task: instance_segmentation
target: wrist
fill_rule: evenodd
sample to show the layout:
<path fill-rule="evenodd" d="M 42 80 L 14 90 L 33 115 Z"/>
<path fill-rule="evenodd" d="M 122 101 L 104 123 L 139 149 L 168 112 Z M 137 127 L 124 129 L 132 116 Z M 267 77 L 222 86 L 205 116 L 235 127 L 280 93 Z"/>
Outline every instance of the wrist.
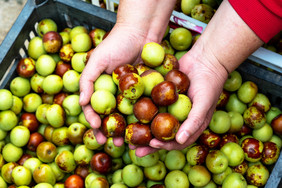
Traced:
<path fill-rule="evenodd" d="M 152 0 L 133 1 L 131 0 L 121 0 L 117 14 L 117 21 L 116 25 L 129 28 L 135 32 L 139 35 L 142 35 L 145 39 L 144 44 L 148 42 L 156 42 L 160 43 L 166 30 L 167 24 L 168 26 L 170 16 L 175 5 L 176 0 L 160 0 L 162 1 Z"/>
<path fill-rule="evenodd" d="M 230 73 L 234 70 L 253 53 L 256 49 L 260 47 L 263 43 L 259 38 L 239 16 L 232 7 L 227 0 L 224 0 L 213 17 L 207 26 L 205 30 L 197 42 L 201 44 L 204 48 L 207 54 L 215 59 L 212 61 L 217 61 L 219 63 Z"/>

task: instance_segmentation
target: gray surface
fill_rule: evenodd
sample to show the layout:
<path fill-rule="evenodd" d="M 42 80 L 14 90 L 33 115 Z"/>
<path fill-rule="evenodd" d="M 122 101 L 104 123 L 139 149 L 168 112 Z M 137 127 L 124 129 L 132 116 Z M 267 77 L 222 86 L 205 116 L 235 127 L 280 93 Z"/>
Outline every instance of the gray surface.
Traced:
<path fill-rule="evenodd" d="M 278 160 L 276 163 L 274 168 L 271 173 L 267 183 L 265 186 L 265 188 L 281 188 L 282 186 L 281 182 L 280 185 L 279 182 L 281 181 L 282 175 L 282 156 L 281 152 Z"/>
<path fill-rule="evenodd" d="M 0 0 L 0 40 L 0 45 L 8 32 L 12 26 L 19 14 L 27 0 Z"/>

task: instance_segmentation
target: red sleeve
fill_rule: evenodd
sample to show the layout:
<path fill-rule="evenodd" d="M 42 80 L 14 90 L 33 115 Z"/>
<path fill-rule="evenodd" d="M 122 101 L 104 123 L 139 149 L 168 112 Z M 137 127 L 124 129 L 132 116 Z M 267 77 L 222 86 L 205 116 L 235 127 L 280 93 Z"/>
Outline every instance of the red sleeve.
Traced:
<path fill-rule="evenodd" d="M 229 2 L 234 9 L 238 14 L 244 21 L 256 34 L 259 38 L 265 42 L 267 42 L 274 36 L 282 30 L 282 0 L 229 0 Z"/>

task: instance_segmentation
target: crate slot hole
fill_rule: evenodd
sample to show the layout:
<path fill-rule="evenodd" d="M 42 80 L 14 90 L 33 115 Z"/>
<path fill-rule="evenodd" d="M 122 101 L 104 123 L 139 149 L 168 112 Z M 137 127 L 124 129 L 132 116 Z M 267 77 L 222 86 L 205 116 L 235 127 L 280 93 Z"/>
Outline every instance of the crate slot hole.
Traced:
<path fill-rule="evenodd" d="M 22 59 L 23 58 L 27 56 L 26 54 L 27 54 L 25 50 L 22 48 L 20 48 L 19 53 Z"/>
<path fill-rule="evenodd" d="M 67 27 L 72 28 L 73 28 L 73 24 L 71 20 L 69 15 L 68 14 L 64 14 L 64 16 L 66 23 Z"/>
<path fill-rule="evenodd" d="M 38 23 L 37 21 L 34 25 L 34 31 L 37 31 Z"/>
<path fill-rule="evenodd" d="M 7 78 L 9 74 L 15 70 L 11 69 L 13 68 L 16 61 L 16 58 L 14 58 L 11 62 L 10 66 L 7 68 L 7 70 L 0 81 L 0 86 L 1 86 L 5 85 L 2 83 L 5 82 L 7 80 L 6 76 Z"/>
<path fill-rule="evenodd" d="M 36 36 L 34 32 L 32 30 L 29 34 L 29 35 L 31 39 L 35 37 Z"/>
<path fill-rule="evenodd" d="M 25 40 L 24 45 L 25 49 L 28 49 L 29 41 L 30 40 Z"/>

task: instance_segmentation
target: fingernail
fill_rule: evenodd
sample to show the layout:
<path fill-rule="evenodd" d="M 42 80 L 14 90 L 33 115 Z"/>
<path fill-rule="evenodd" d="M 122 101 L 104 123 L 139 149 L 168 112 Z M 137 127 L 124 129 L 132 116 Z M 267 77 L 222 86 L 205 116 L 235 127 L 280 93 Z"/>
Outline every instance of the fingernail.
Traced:
<path fill-rule="evenodd" d="M 184 144 L 187 140 L 190 135 L 189 134 L 187 131 L 184 131 L 180 132 L 180 133 L 177 140 L 180 144 Z"/>
<path fill-rule="evenodd" d="M 163 147 L 164 144 L 159 141 L 155 142 L 151 142 L 150 145 L 151 147 L 159 149 L 159 148 Z"/>
<path fill-rule="evenodd" d="M 84 97 L 84 93 L 82 92 L 81 91 L 79 99 L 79 103 L 81 103 L 82 102 Z"/>
<path fill-rule="evenodd" d="M 160 143 L 156 144 L 155 143 L 154 148 L 158 148 L 158 149 L 162 147 L 164 145 L 162 144 L 158 144 Z"/>

